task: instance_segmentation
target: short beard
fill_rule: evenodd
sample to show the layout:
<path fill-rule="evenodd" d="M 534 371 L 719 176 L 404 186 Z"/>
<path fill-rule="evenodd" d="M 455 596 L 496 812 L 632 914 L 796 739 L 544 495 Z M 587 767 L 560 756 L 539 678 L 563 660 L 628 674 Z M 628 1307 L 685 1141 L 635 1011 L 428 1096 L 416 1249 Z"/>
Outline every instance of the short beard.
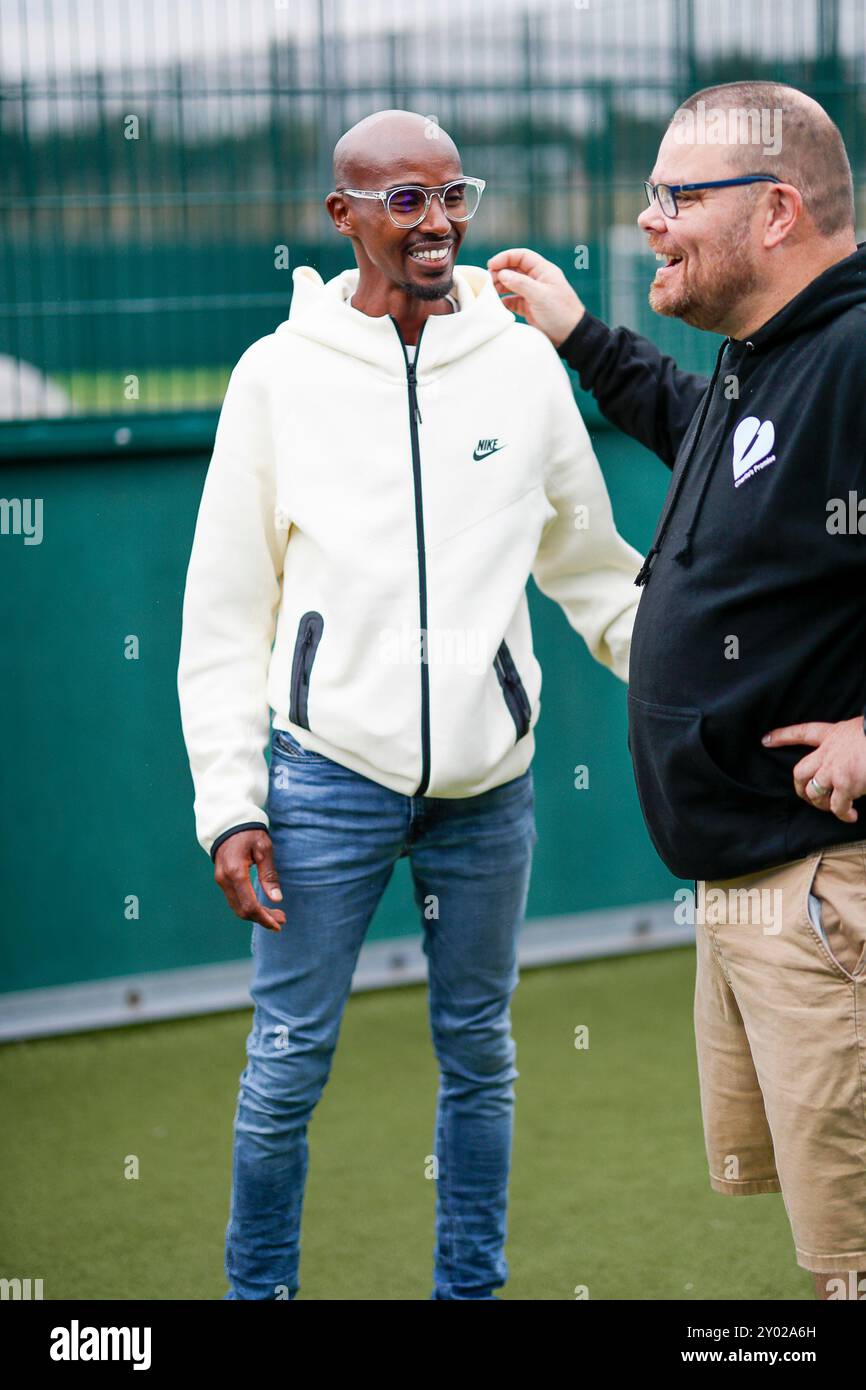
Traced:
<path fill-rule="evenodd" d="M 653 285 L 649 292 L 649 302 L 652 309 L 661 315 L 678 318 L 691 326 L 708 331 L 724 331 L 719 326 L 731 320 L 733 310 L 759 286 L 759 274 L 752 258 L 748 225 L 732 228 L 714 244 L 711 262 L 704 259 L 702 270 L 702 283 L 696 288 L 684 284 L 676 296 L 670 291 L 659 292 Z"/>
<path fill-rule="evenodd" d="M 453 275 L 446 286 L 442 287 L 425 286 L 406 281 L 400 284 L 400 288 L 408 295 L 426 301 L 432 301 L 444 298 L 451 293 L 454 285 Z"/>

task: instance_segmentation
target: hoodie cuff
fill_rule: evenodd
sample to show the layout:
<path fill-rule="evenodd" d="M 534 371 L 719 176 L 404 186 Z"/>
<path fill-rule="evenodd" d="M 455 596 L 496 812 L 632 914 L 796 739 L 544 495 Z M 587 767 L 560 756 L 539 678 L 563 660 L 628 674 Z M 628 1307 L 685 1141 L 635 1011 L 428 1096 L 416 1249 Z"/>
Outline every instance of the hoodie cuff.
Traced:
<path fill-rule="evenodd" d="M 239 824 L 228 829 L 220 834 L 213 842 L 210 849 L 210 857 L 215 863 L 215 858 L 216 852 L 222 843 L 231 836 L 237 833 L 248 830 L 261 830 L 268 831 L 268 826 L 262 822 L 258 821 Z"/>
<path fill-rule="evenodd" d="M 609 338 L 612 331 L 608 325 L 586 310 L 582 317 L 568 336 L 557 349 L 558 354 L 564 359 L 573 370 L 580 372 L 583 367 L 597 356 L 599 350 Z"/>

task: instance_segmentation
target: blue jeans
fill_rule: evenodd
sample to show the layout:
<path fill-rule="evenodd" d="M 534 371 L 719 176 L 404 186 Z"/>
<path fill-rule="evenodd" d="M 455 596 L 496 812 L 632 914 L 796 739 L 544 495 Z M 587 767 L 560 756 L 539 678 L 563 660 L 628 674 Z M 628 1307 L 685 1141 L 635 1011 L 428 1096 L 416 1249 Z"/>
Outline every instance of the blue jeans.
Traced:
<path fill-rule="evenodd" d="M 367 930 L 398 859 L 408 855 L 428 960 L 430 1025 L 440 1073 L 433 1153 L 438 1164 L 433 1299 L 492 1299 L 509 1274 L 504 1254 L 517 1052 L 510 1031 L 510 999 L 518 981 L 517 937 L 524 913 L 536 836 L 532 771 L 472 798 L 406 797 L 320 755 L 307 751 L 286 731 L 273 730 L 267 811 L 287 922 L 278 933 L 253 924 L 253 1017 L 234 1121 L 233 1174 L 225 1260 L 229 1300 L 291 1299 L 297 1295 L 301 1217 L 308 1158 L 307 1125 L 327 1081 L 356 962 Z M 257 885 L 259 901 L 270 902 Z"/>

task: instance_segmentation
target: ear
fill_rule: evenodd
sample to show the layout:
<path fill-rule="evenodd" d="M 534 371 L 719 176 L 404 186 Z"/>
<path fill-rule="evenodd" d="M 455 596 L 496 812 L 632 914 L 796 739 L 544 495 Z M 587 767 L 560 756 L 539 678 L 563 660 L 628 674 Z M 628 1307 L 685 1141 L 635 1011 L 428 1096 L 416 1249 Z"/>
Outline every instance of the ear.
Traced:
<path fill-rule="evenodd" d="M 353 209 L 351 201 L 338 192 L 330 192 L 325 199 L 325 206 L 337 231 L 342 235 L 350 237 L 357 235 L 353 220 Z"/>
<path fill-rule="evenodd" d="M 794 186 L 783 183 L 767 185 L 769 192 L 765 213 L 764 234 L 764 245 L 766 249 L 773 249 L 782 243 L 791 232 L 802 216 L 803 204 L 802 195 Z"/>

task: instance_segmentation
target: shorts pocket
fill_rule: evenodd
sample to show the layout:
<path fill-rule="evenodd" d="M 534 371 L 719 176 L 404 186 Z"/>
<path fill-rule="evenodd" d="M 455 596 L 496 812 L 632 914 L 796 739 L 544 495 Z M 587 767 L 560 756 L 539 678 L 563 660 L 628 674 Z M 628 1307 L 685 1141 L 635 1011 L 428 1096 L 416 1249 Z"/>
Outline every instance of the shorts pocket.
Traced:
<path fill-rule="evenodd" d="M 866 962 L 866 847 L 859 845 L 843 851 L 822 851 L 815 855 L 801 907 L 800 918 L 824 956 L 849 981 L 865 978 Z"/>

